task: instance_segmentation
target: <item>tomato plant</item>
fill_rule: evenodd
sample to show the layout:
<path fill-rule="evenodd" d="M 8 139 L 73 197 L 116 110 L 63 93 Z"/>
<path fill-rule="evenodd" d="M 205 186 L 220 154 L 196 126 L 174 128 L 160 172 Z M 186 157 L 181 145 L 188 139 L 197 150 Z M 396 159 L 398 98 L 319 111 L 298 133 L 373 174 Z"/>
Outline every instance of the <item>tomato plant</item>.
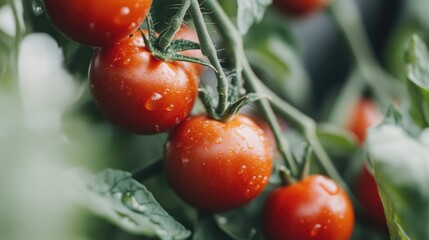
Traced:
<path fill-rule="evenodd" d="M 297 183 L 291 185 L 278 188 L 271 193 L 266 201 L 263 213 L 263 225 L 267 239 L 306 239 L 329 240 L 333 239 L 342 240 L 347 240 L 351 237 L 354 225 L 354 213 L 352 204 L 346 193 L 334 182 L 328 178 L 320 175 L 312 175 Z"/>
<path fill-rule="evenodd" d="M 429 196 L 427 189 L 429 166 L 429 52 L 424 40 L 429 39 L 428 1 L 382 0 L 378 1 L 342 0 L 275 0 L 271 1 L 227 0 L 73 0 L 0 0 L 0 196 L 0 230 L 0 239 L 70 239 L 74 238 L 116 240 L 158 238 L 162 240 L 315 239 L 385 240 L 389 239 L 429 239 Z M 244 106 L 250 106 L 251 113 L 246 112 Z M 402 105 L 394 104 L 400 98 Z"/>
<path fill-rule="evenodd" d="M 153 0 L 134 0 L 130 1 L 126 0 L 94 0 L 90 1 L 80 0 L 64 0 L 60 1 L 54 0 L 45 0 L 44 4 L 48 15 L 53 24 L 65 35 L 73 40 L 85 45 L 92 46 L 105 46 L 115 43 L 131 34 L 140 26 L 149 10 Z"/>
<path fill-rule="evenodd" d="M 211 119 L 206 116 L 201 115 L 188 118 L 172 132 L 165 146 L 164 155 L 166 174 L 170 184 L 177 194 L 194 207 L 206 212 L 216 213 L 241 206 L 259 195 L 267 184 L 272 169 L 272 154 L 269 143 L 261 129 L 250 119 L 244 115 L 239 115 L 229 122 L 221 122 Z"/>
<path fill-rule="evenodd" d="M 330 1 L 331 0 L 274 0 L 273 2 L 276 7 L 280 10 L 288 14 L 290 14 L 296 16 L 304 16 L 321 9 L 327 5 Z"/>
<path fill-rule="evenodd" d="M 97 49 L 90 66 L 89 75 L 91 92 L 102 113 L 113 123 L 121 127 L 140 134 L 152 134 L 170 130 L 188 116 L 193 106 L 197 96 L 198 78 L 194 69 L 181 62 L 168 62 L 156 59 L 146 48 L 141 34 L 138 30 L 131 36 L 113 45 Z"/>

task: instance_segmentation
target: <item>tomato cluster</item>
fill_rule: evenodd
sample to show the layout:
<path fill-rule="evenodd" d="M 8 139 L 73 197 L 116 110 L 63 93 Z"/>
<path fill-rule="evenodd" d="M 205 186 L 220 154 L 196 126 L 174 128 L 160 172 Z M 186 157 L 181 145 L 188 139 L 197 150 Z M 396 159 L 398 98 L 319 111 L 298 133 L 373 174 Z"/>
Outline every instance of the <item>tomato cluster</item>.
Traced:
<path fill-rule="evenodd" d="M 167 178 L 173 190 L 186 202 L 204 212 L 216 213 L 239 207 L 251 201 L 265 189 L 272 171 L 274 136 L 264 122 L 258 121 L 262 128 L 249 116 L 239 114 L 224 123 L 205 115 L 189 116 L 197 97 L 199 84 L 198 76 L 205 70 L 203 66 L 180 61 L 170 61 L 161 59 L 151 51 L 153 46 L 143 39 L 149 33 L 139 28 L 150 8 L 153 0 L 95 0 L 91 1 L 77 0 L 44 0 L 46 10 L 54 25 L 68 37 L 82 44 L 97 47 L 89 68 L 89 80 L 90 90 L 95 102 L 105 117 L 117 126 L 138 134 L 155 134 L 161 132 L 171 131 L 164 148 L 164 167 Z M 322 176 L 310 176 L 293 185 L 280 187 L 270 194 L 264 209 L 264 228 L 269 239 L 349 239 L 353 229 L 354 219 L 353 208 L 345 192 L 334 181 Z M 183 25 L 174 38 L 198 41 L 198 37 L 192 29 Z M 295 12 L 308 12 L 309 1 L 296 1 Z M 182 51 L 183 55 L 201 59 L 204 55 L 198 50 Z"/>

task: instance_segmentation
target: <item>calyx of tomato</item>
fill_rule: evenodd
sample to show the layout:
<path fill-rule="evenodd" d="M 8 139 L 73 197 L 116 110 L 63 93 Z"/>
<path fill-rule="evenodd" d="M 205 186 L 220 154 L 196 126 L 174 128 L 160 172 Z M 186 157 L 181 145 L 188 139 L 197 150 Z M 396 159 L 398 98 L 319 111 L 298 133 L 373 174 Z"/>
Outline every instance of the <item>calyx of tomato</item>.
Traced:
<path fill-rule="evenodd" d="M 310 172 L 310 166 L 313 152 L 311 146 L 307 145 L 305 150 L 305 154 L 303 157 L 302 164 L 298 176 L 294 177 L 290 170 L 289 170 L 284 166 L 282 165 L 279 170 L 279 174 L 282 181 L 282 185 L 284 186 L 288 186 L 303 180 L 307 178 L 309 176 Z"/>
<path fill-rule="evenodd" d="M 163 37 L 163 35 L 159 35 L 157 38 L 156 30 L 155 32 L 153 21 L 150 14 L 148 14 L 146 19 L 148 28 L 148 36 L 146 36 L 145 32 L 141 30 L 143 39 L 147 48 L 151 53 L 155 57 L 162 60 L 167 61 L 182 61 L 194 63 L 199 64 L 215 69 L 211 64 L 199 58 L 184 55 L 178 53 L 183 51 L 200 49 L 200 44 L 192 41 L 183 39 L 173 40 L 169 41 L 168 46 L 164 49 L 159 45 L 160 41 Z"/>

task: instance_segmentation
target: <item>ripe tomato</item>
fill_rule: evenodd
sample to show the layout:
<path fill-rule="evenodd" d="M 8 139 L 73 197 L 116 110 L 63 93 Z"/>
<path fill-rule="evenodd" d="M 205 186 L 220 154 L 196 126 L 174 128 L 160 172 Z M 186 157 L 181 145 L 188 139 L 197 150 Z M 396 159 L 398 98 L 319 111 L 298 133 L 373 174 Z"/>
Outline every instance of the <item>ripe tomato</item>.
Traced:
<path fill-rule="evenodd" d="M 71 39 L 85 45 L 92 46 L 104 46 L 112 44 L 126 37 L 134 32 L 141 24 L 144 20 L 153 0 L 60 0 L 44 0 L 45 9 L 50 19 L 57 28 L 65 35 Z"/>
<path fill-rule="evenodd" d="M 278 9 L 288 14 L 296 16 L 304 16 L 323 8 L 324 7 L 331 1 L 329 0 L 274 0 L 273 3 Z"/>
<path fill-rule="evenodd" d="M 264 188 L 268 182 L 272 169 L 272 153 L 268 142 L 262 130 L 248 117 L 240 114 L 228 122 L 220 122 L 201 115 L 190 117 L 173 130 L 165 146 L 164 154 L 166 175 L 171 186 L 179 196 L 191 205 L 205 212 L 215 213 L 238 207 L 248 202 L 257 196 Z"/>
<path fill-rule="evenodd" d="M 103 114 L 112 122 L 121 127 L 140 134 L 151 134 L 169 130 L 179 124 L 191 111 L 198 93 L 198 80 L 196 72 L 191 70 L 182 62 L 167 62 L 154 58 L 146 48 L 140 30 L 131 36 L 113 45 L 98 49 L 93 58 L 89 69 L 90 89 L 95 101 Z"/>
<path fill-rule="evenodd" d="M 312 239 L 317 240 L 350 240 L 354 226 L 354 211 L 350 200 L 345 192 L 333 181 L 321 175 L 312 175 L 301 181 L 292 185 L 278 188 L 270 194 L 265 204 L 263 215 L 263 224 L 264 230 L 268 239 L 279 240 L 289 239 L 302 240 Z"/>
<path fill-rule="evenodd" d="M 378 110 L 377 107 L 373 101 L 368 99 L 361 99 L 356 105 L 355 110 L 350 119 L 350 123 L 349 123 L 348 127 L 357 137 L 360 142 L 364 142 L 366 137 L 367 129 L 376 125 L 382 120 L 382 116 Z"/>
<path fill-rule="evenodd" d="M 371 174 L 366 166 L 364 166 L 361 171 L 357 179 L 356 188 L 356 196 L 359 200 L 362 205 L 363 209 L 365 213 L 379 228 L 383 229 L 387 229 L 386 220 L 382 203 L 379 194 L 377 186 L 374 178 Z"/>
<path fill-rule="evenodd" d="M 182 25 L 180 29 L 176 34 L 175 38 L 178 39 L 182 39 L 189 40 L 195 42 L 199 42 L 198 36 L 194 29 L 186 25 Z M 202 50 L 196 49 L 198 50 L 188 50 L 181 53 L 185 55 L 188 56 L 203 59 L 205 58 L 201 51 Z M 203 74 L 206 68 L 205 66 L 198 64 L 192 64 L 196 69 L 199 75 Z"/>

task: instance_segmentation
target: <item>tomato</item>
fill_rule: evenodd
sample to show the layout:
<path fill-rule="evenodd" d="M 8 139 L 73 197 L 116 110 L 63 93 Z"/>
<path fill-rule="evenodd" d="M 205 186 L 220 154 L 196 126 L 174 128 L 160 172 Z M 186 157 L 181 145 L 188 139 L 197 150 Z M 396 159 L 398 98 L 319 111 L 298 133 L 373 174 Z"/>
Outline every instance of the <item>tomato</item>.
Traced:
<path fill-rule="evenodd" d="M 376 125 L 381 122 L 382 116 L 378 110 L 377 107 L 373 101 L 368 99 L 362 99 L 357 102 L 354 113 L 351 115 L 350 120 L 348 127 L 357 137 L 360 142 L 364 142 L 366 137 L 367 129 Z"/>
<path fill-rule="evenodd" d="M 283 12 L 296 16 L 302 16 L 307 15 L 321 9 L 327 5 L 330 1 L 331 0 L 273 0 L 273 4 L 280 10 Z"/>
<path fill-rule="evenodd" d="M 379 194 L 377 186 L 374 178 L 365 165 L 361 171 L 357 179 L 356 188 L 356 196 L 362 205 L 363 209 L 365 213 L 379 228 L 383 229 L 387 229 L 387 225 L 383 207 Z"/>
<path fill-rule="evenodd" d="M 238 207 L 248 202 L 260 194 L 268 182 L 272 169 L 272 154 L 269 143 L 261 129 L 247 116 L 240 114 L 228 122 L 220 122 L 202 115 L 190 117 L 173 130 L 165 146 L 164 154 L 166 175 L 173 190 L 183 199 L 191 205 L 205 212 L 215 213 Z"/>
<path fill-rule="evenodd" d="M 152 4 L 152 0 L 61 0 L 44 0 L 46 12 L 53 24 L 65 35 L 71 39 L 85 45 L 92 46 L 104 46 L 112 44 L 126 37 L 134 32 L 143 22 Z"/>
<path fill-rule="evenodd" d="M 198 36 L 194 29 L 186 25 L 182 25 L 178 32 L 176 34 L 175 38 L 178 39 L 182 39 L 189 40 L 195 42 L 199 42 Z M 195 49 L 197 50 L 189 50 L 181 52 L 181 54 L 183 54 L 187 56 L 194 57 L 202 59 L 206 59 L 205 58 L 200 49 Z M 205 66 L 198 64 L 192 64 L 196 69 L 199 75 L 203 74 L 206 68 Z"/>
<path fill-rule="evenodd" d="M 182 62 L 167 62 L 154 58 L 146 48 L 140 30 L 131 36 L 113 45 L 101 48 L 97 50 L 92 60 L 89 71 L 90 89 L 94 99 L 103 114 L 113 123 L 121 127 L 140 134 L 152 134 L 169 130 L 177 125 L 186 118 L 192 109 L 198 93 L 198 78 L 196 72 L 191 70 Z"/>
<path fill-rule="evenodd" d="M 263 214 L 263 226 L 267 239 L 280 240 L 288 239 L 301 240 L 313 239 L 316 240 L 350 240 L 354 226 L 354 213 L 351 201 L 345 192 L 333 181 L 326 177 L 319 175 L 312 175 L 299 182 L 291 185 L 278 188 L 269 195 L 265 204 Z"/>

